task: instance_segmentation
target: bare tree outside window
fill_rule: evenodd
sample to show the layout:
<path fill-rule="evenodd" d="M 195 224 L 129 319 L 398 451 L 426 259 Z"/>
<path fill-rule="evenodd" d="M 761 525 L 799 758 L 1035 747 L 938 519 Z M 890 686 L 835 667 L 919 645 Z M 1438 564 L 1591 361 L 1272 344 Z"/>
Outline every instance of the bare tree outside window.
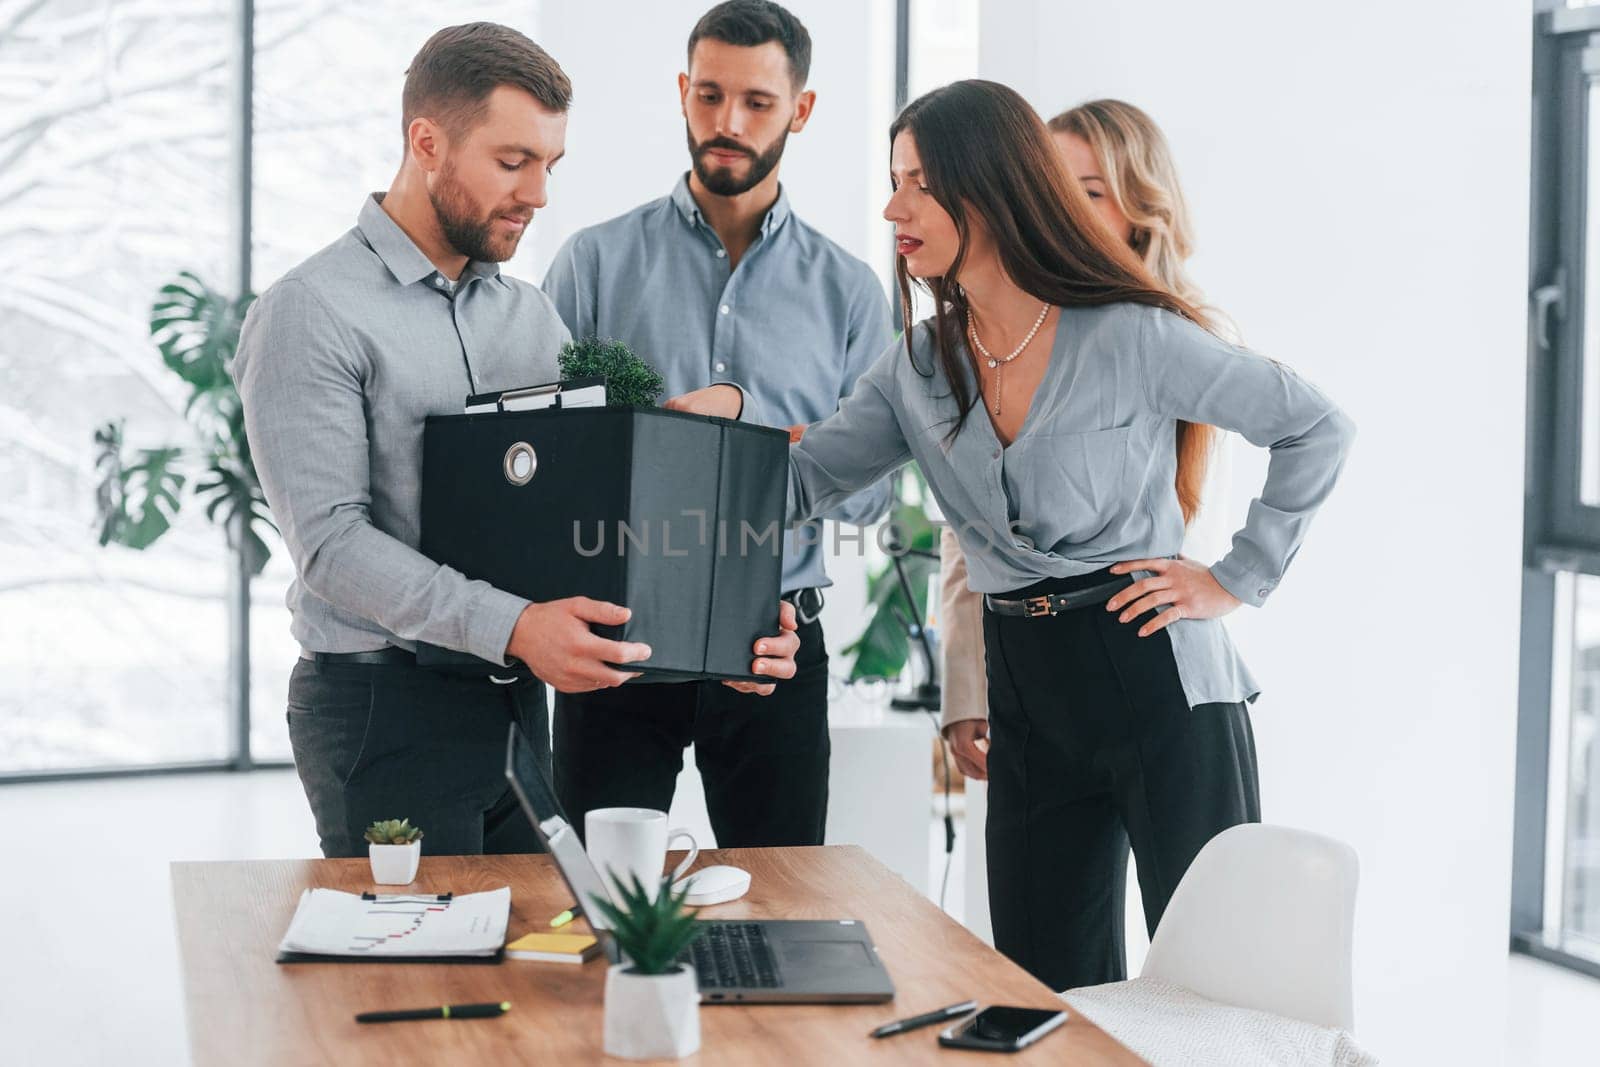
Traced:
<path fill-rule="evenodd" d="M 182 513 L 170 533 L 145 553 L 97 543 L 93 430 L 110 420 L 125 419 L 131 449 L 185 440 L 184 385 L 164 368 L 149 335 L 150 308 L 160 287 L 186 269 L 224 292 L 237 287 L 241 192 L 237 169 L 239 0 L 194 0 L 178 6 L 122 0 L 21 0 L 0 7 L 0 340 L 0 745 L 0 773 L 228 759 L 227 549 L 199 511 Z M 352 226 L 363 194 L 386 187 L 400 161 L 399 96 L 405 68 L 423 41 L 443 24 L 486 18 L 534 31 L 534 0 L 443 5 L 409 0 L 374 6 L 347 0 L 263 0 L 254 5 L 254 287 L 258 290 Z M 288 673 L 296 654 L 282 598 L 291 575 L 286 554 L 274 543 L 272 564 L 256 585 L 252 609 L 252 749 L 259 758 L 288 756 L 284 711 Z"/>
<path fill-rule="evenodd" d="M 70 1 L 9 5 L 0 24 L 0 258 L 6 281 L 0 291 L 0 576 L 0 771 L 211 759 L 225 756 L 224 685 L 225 552 L 203 521 L 188 517 L 150 554 L 100 548 L 93 519 L 93 430 L 108 419 L 127 417 L 137 446 L 183 438 L 182 386 L 165 371 L 148 336 L 149 309 L 158 286 L 185 267 L 226 281 L 228 266 L 232 4 L 220 1 L 182 6 Z"/>

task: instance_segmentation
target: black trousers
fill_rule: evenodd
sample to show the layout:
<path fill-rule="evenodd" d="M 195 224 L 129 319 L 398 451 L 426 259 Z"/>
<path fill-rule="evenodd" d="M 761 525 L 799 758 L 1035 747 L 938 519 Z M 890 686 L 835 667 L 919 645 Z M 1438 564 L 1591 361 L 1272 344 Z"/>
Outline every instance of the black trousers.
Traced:
<path fill-rule="evenodd" d="M 693 742 L 712 826 L 719 847 L 802 846 L 823 843 L 827 807 L 830 742 L 828 730 L 828 656 L 820 622 L 801 623 L 796 677 L 776 683 L 775 693 L 765 697 L 739 693 L 718 682 L 635 684 L 584 694 L 557 694 L 554 721 L 554 782 L 559 802 L 581 835 L 588 810 L 612 806 L 637 806 L 669 811 L 686 746 Z"/>
<path fill-rule="evenodd" d="M 320 664 L 301 658 L 291 674 L 287 718 L 295 763 L 314 817 L 325 857 L 366 856 L 365 828 L 374 820 L 408 818 L 423 830 L 424 855 L 540 852 L 542 847 L 504 777 L 508 724 L 517 722 L 539 750 L 544 770 L 549 774 L 548 719 L 543 683 L 530 679 L 502 687 L 485 679 L 457 678 L 409 665 Z"/>
<path fill-rule="evenodd" d="M 1150 615 L 1123 624 L 1100 604 L 1041 619 L 984 614 L 990 709 L 989 793 L 987 855 L 991 916 L 996 947 L 1056 991 L 1125 978 L 1124 917 L 1127 858 L 1131 842 L 1148 929 L 1152 935 L 1177 884 L 1202 846 L 1223 828 L 1261 819 L 1256 758 L 1248 712 L 1243 704 L 1187 705 L 1167 631 L 1139 639 L 1137 629 Z M 1105 571 L 1076 578 L 1051 580 L 1005 594 L 1007 600 L 1067 591 L 1116 580 Z"/>

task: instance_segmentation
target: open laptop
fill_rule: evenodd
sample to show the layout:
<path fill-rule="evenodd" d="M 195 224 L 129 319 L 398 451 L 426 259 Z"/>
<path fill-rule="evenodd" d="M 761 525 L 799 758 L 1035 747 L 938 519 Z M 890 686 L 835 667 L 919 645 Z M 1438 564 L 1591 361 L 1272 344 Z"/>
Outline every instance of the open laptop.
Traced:
<path fill-rule="evenodd" d="M 841 1003 L 890 1001 L 894 986 L 863 923 L 847 920 L 701 920 L 705 929 L 684 954 L 683 961 L 694 965 L 703 1003 Z M 509 730 L 506 776 L 543 844 L 550 852 L 575 899 L 585 906 L 585 916 L 614 963 L 619 954 L 605 919 L 591 903 L 593 897 L 612 898 L 567 820 L 535 758 L 534 750 L 514 723 Z"/>

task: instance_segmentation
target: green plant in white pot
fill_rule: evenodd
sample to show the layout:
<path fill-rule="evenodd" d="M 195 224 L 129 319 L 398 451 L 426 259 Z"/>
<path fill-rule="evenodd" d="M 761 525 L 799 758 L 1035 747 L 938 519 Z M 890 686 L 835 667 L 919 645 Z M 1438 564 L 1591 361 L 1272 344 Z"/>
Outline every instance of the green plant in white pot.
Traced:
<path fill-rule="evenodd" d="M 420 860 L 422 830 L 411 825 L 408 819 L 394 820 L 378 820 L 366 829 L 364 836 L 369 843 L 369 856 L 374 882 L 381 885 L 406 885 L 415 880 Z"/>
<path fill-rule="evenodd" d="M 688 887 L 675 891 L 663 885 L 654 893 L 631 874 L 626 882 L 613 871 L 609 877 L 619 888 L 617 903 L 598 896 L 592 902 L 608 923 L 625 960 L 608 968 L 604 1006 L 604 1050 L 607 1055 L 630 1059 L 681 1058 L 695 1053 L 700 1047 L 699 994 L 694 967 L 679 961 L 679 956 L 701 932 L 701 923 L 684 907 Z"/>

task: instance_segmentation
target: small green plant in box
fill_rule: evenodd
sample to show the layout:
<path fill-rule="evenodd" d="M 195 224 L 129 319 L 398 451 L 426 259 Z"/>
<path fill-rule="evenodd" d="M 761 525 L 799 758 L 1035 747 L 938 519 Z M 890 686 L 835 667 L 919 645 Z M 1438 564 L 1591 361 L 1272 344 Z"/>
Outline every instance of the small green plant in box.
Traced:
<path fill-rule="evenodd" d="M 565 381 L 598 376 L 606 381 L 607 407 L 655 407 L 665 386 L 661 375 L 635 354 L 621 341 L 591 338 L 567 342 L 558 357 L 560 376 Z"/>

